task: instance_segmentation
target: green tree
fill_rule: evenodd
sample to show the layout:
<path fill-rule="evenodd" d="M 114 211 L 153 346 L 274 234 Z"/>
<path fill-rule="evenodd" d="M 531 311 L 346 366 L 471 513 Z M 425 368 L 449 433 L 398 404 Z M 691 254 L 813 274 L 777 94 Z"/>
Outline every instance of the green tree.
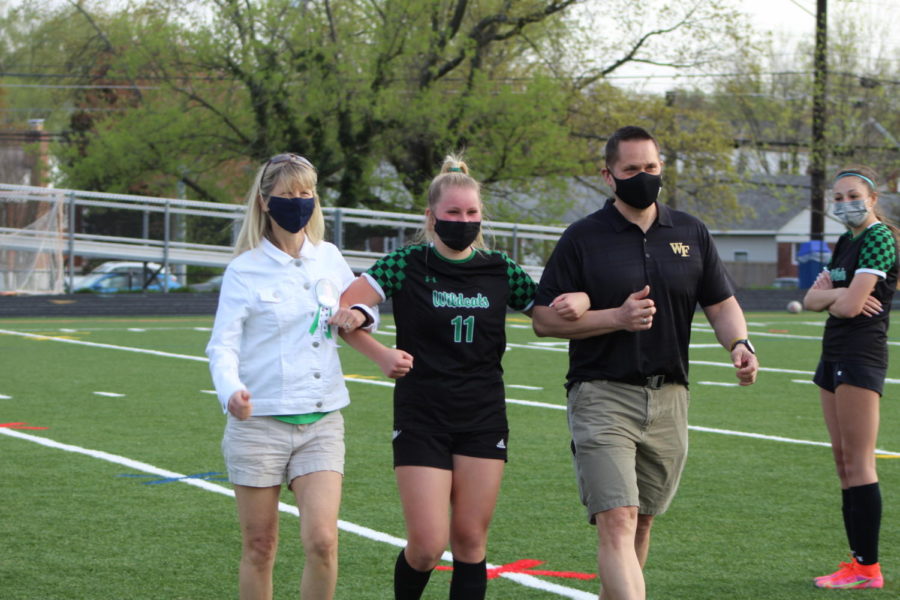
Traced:
<path fill-rule="evenodd" d="M 898 69 L 898 51 L 879 44 L 878 40 L 892 38 L 882 23 L 863 22 L 854 12 L 853 5 L 838 3 L 830 20 L 827 101 L 828 124 L 826 132 L 831 170 L 848 163 L 869 164 L 886 175 L 896 177 L 900 168 L 900 142 L 900 117 L 897 109 Z M 735 56 L 730 69 L 734 74 L 721 80 L 710 95 L 711 110 L 731 124 L 737 142 L 742 148 L 742 169 L 753 161 L 755 170 L 773 174 L 805 174 L 811 139 L 811 125 L 813 80 L 811 40 L 793 44 L 771 39 L 766 42 L 764 52 L 754 57 Z"/>
<path fill-rule="evenodd" d="M 231 200 L 241 197 L 250 173 L 270 155 L 289 149 L 307 154 L 316 162 L 327 198 L 336 205 L 403 208 L 420 205 L 426 187 L 446 151 L 465 150 L 476 176 L 489 187 L 493 217 L 553 220 L 565 207 L 565 202 L 528 202 L 535 195 L 563 198 L 567 177 L 596 173 L 597 139 L 630 121 L 665 128 L 673 145 L 679 132 L 678 109 L 637 93 L 623 93 L 604 81 L 627 64 L 644 63 L 686 66 L 702 60 L 739 34 L 725 1 L 711 0 L 636 5 L 628 0 L 354 0 L 334 4 L 331 0 L 216 0 L 135 2 L 124 7 L 73 1 L 57 10 L 31 13 L 34 29 L 49 37 L 65 23 L 77 24 L 45 52 L 77 60 L 78 83 L 102 86 L 70 92 L 69 140 L 58 147 L 66 186 L 171 195 L 180 180 L 195 198 Z M 695 170 L 702 179 L 721 162 L 700 160 L 703 155 L 722 156 L 722 145 L 703 146 L 711 137 L 693 135 L 682 138 L 679 177 L 687 182 Z M 689 131 L 722 134 L 694 114 Z M 35 50 L 23 36 L 10 50 L 18 58 Z"/>
<path fill-rule="evenodd" d="M 732 130 L 712 111 L 704 93 L 675 89 L 665 96 L 629 93 L 607 84 L 595 88 L 579 106 L 575 135 L 586 140 L 597 158 L 590 171 L 596 175 L 603 166 L 602 157 L 608 134 L 623 124 L 638 125 L 652 132 L 660 143 L 662 157 L 665 162 L 661 199 L 671 207 L 685 209 L 701 215 L 710 226 L 726 219 L 739 218 L 747 208 L 737 203 L 742 184 L 732 160 L 733 148 Z M 581 183 L 604 195 L 612 193 L 598 177 L 580 177 Z M 595 131 L 605 132 L 599 136 Z"/>

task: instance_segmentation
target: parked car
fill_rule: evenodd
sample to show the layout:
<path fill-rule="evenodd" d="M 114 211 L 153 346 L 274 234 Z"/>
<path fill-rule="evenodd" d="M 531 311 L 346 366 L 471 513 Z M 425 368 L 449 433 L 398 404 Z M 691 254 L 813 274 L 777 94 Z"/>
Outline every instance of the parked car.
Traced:
<path fill-rule="evenodd" d="M 189 286 L 192 291 L 198 291 L 202 292 L 211 291 L 219 291 L 222 285 L 223 275 L 219 274 L 203 282 L 195 284 Z"/>
<path fill-rule="evenodd" d="M 103 293 L 110 293 L 126 291 L 163 291 L 166 278 L 168 279 L 168 290 L 174 290 L 182 287 L 171 273 L 156 272 L 162 268 L 159 264 L 150 262 L 145 264 L 140 262 L 116 261 L 109 261 L 101 264 L 86 276 L 76 279 L 73 288 L 75 292 L 89 291 Z M 153 279 L 145 288 L 144 284 L 147 278 Z"/>

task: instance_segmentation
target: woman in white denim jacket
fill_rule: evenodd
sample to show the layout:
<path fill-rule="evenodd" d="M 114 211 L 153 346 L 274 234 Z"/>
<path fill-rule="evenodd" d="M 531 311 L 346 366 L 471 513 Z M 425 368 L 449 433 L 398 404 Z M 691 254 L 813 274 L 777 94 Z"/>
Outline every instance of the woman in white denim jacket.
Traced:
<path fill-rule="evenodd" d="M 216 391 L 228 419 L 221 447 L 234 489 L 243 541 L 239 575 L 240 599 L 271 599 L 272 573 L 278 541 L 278 504 L 282 481 L 288 484 L 296 499 L 301 521 L 301 538 L 306 557 L 299 595 L 305 600 L 333 598 L 337 574 L 337 520 L 343 473 L 344 449 L 342 408 L 350 403 L 337 353 L 336 328 L 345 331 L 373 323 L 374 314 L 336 305 L 341 292 L 355 278 L 336 246 L 323 241 L 324 220 L 316 191 L 316 170 L 308 160 L 296 154 L 279 154 L 260 168 L 248 195 L 246 215 L 236 244 L 235 257 L 225 272 L 212 334 L 206 350 Z"/>

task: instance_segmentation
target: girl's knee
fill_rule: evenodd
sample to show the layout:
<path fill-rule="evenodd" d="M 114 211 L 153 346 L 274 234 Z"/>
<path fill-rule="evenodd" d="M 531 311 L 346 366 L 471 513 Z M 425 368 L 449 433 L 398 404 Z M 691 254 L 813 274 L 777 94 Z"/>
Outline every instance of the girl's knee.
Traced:
<path fill-rule="evenodd" d="M 472 528 L 470 529 L 458 529 L 454 531 L 451 537 L 451 547 L 454 558 L 469 563 L 474 563 L 479 562 L 485 558 L 487 542 L 487 531 L 481 528 Z"/>
<path fill-rule="evenodd" d="M 435 540 L 421 541 L 417 541 L 410 539 L 405 551 L 406 560 L 411 567 L 418 571 L 427 571 L 433 569 L 441 559 L 447 543 L 440 544 Z"/>

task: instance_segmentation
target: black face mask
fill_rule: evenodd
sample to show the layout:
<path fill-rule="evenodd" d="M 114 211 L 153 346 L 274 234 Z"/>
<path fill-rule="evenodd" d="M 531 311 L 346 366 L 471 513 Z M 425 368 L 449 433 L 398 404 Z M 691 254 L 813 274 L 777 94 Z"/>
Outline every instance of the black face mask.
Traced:
<path fill-rule="evenodd" d="M 612 177 L 616 184 L 615 195 L 628 205 L 639 210 L 648 208 L 657 200 L 661 187 L 661 175 L 652 175 L 646 172 L 642 172 L 634 176 L 626 179 L 619 179 L 612 175 Z"/>
<path fill-rule="evenodd" d="M 442 220 L 435 218 L 434 230 L 440 240 L 450 248 L 457 251 L 462 251 L 469 247 L 476 239 L 481 229 L 481 222 L 477 221 L 471 222 Z"/>
<path fill-rule="evenodd" d="M 268 213 L 275 222 L 282 228 L 291 233 L 296 233 L 306 226 L 312 215 L 315 205 L 315 197 L 301 197 L 291 198 L 271 196 L 268 203 Z"/>

